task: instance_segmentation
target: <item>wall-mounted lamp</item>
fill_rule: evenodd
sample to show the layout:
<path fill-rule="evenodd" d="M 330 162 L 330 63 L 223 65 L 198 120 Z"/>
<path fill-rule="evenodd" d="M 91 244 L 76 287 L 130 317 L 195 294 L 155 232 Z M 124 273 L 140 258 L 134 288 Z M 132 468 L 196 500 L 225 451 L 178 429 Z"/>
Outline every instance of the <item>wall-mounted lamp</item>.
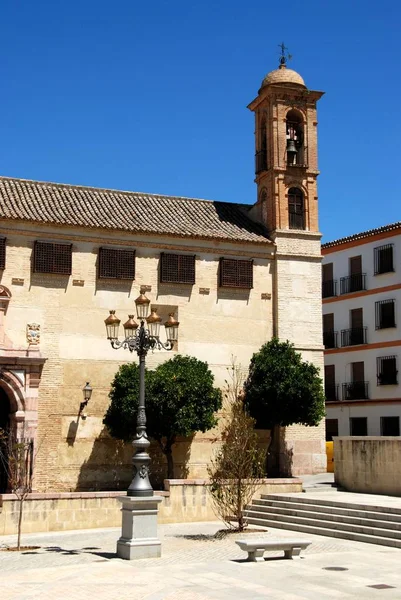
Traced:
<path fill-rule="evenodd" d="M 86 407 L 90 399 L 92 394 L 93 388 L 91 387 L 89 382 L 88 381 L 82 390 L 84 398 L 84 400 L 80 403 L 79 414 L 80 415 L 84 416 L 82 413 L 83 409 Z"/>

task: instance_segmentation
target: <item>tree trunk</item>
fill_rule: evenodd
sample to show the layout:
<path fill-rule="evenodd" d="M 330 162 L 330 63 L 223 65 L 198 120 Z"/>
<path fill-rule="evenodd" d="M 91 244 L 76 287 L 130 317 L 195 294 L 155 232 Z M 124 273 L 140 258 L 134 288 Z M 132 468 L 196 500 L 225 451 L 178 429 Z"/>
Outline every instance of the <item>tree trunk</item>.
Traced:
<path fill-rule="evenodd" d="M 242 480 L 238 478 L 237 485 L 237 515 L 238 529 L 239 531 L 243 531 L 245 527 L 244 523 L 244 519 L 242 501 L 243 500 L 242 495 Z"/>
<path fill-rule="evenodd" d="M 173 446 L 175 439 L 170 439 L 172 440 L 167 440 L 163 450 L 165 454 L 167 461 L 167 478 L 170 479 L 174 479 L 174 465 L 172 447 Z"/>
<path fill-rule="evenodd" d="M 277 452 L 276 443 L 276 435 L 278 431 L 278 426 L 273 426 L 270 432 L 270 439 L 269 444 L 267 450 L 266 458 L 267 468 L 267 475 L 270 477 L 277 477 L 279 474 L 279 469 Z"/>
<path fill-rule="evenodd" d="M 17 541 L 17 550 L 20 551 L 21 543 L 22 524 L 23 510 L 23 506 L 25 498 L 19 498 L 19 516 L 18 520 Z"/>

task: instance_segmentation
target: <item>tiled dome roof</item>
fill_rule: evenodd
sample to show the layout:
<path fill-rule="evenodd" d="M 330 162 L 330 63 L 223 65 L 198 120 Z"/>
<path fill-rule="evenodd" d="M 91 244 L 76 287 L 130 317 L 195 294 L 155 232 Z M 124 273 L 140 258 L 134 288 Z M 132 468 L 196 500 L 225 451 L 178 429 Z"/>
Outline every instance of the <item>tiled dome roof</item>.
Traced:
<path fill-rule="evenodd" d="M 285 64 L 281 64 L 279 68 L 268 73 L 264 79 L 261 87 L 272 84 L 287 84 L 285 83 L 301 85 L 306 88 L 303 78 L 295 71 L 287 68 Z"/>

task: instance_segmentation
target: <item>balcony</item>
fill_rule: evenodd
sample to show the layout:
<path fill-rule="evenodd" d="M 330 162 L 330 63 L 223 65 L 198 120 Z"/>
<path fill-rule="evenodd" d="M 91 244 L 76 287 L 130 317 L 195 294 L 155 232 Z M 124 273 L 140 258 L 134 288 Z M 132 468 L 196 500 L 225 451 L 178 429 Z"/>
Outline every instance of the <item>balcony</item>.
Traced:
<path fill-rule="evenodd" d="M 367 344 L 367 327 L 360 327 L 358 328 L 354 328 L 343 330 L 341 330 L 341 347 L 351 346 L 358 345 Z"/>
<path fill-rule="evenodd" d="M 326 349 L 334 348 L 338 348 L 337 341 L 337 331 L 328 330 L 323 332 L 323 343 Z"/>
<path fill-rule="evenodd" d="M 339 399 L 339 393 L 338 395 L 339 389 L 339 384 L 325 383 L 325 393 L 326 401 L 338 401 Z"/>
<path fill-rule="evenodd" d="M 349 400 L 368 399 L 369 397 L 368 390 L 369 386 L 369 382 L 363 381 L 354 381 L 356 382 L 344 383 L 342 385 L 342 394 L 343 400 Z"/>
<path fill-rule="evenodd" d="M 262 172 L 267 170 L 267 154 L 266 150 L 261 150 L 255 153 L 255 174 Z"/>
<path fill-rule="evenodd" d="M 366 273 L 357 273 L 346 277 L 340 278 L 340 295 L 346 294 L 359 291 L 366 290 Z"/>
<path fill-rule="evenodd" d="M 325 298 L 337 296 L 337 280 L 328 280 L 322 282 L 322 298 Z"/>

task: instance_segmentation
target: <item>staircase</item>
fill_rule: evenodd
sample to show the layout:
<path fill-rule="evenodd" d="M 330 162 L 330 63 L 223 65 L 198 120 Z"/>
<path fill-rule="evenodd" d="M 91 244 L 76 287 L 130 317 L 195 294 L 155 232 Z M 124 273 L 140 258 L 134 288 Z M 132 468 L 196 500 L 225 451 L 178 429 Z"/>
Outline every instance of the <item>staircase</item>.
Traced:
<path fill-rule="evenodd" d="M 351 502 L 307 497 L 303 494 L 291 495 L 263 495 L 258 499 L 254 499 L 247 508 L 246 515 L 249 524 L 290 530 L 345 539 L 401 548 L 401 508 L 358 504 Z"/>

